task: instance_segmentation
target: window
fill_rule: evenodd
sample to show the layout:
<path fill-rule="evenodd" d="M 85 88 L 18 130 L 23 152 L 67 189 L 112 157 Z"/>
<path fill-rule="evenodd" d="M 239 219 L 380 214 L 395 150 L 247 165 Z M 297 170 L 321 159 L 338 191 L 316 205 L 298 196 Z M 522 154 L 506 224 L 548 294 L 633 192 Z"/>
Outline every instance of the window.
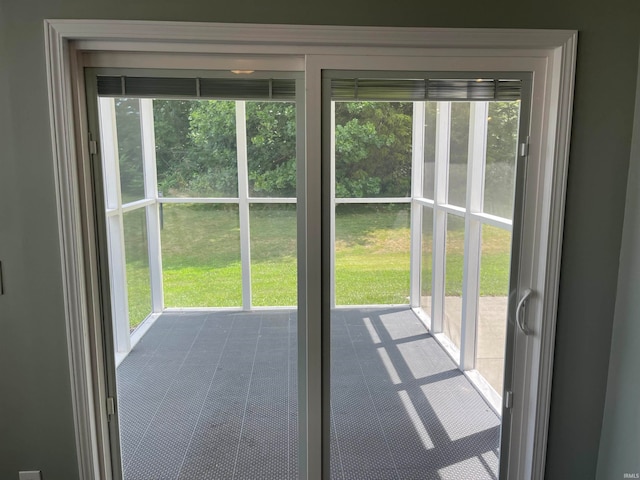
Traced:
<path fill-rule="evenodd" d="M 111 76 L 97 75 L 106 209 L 108 221 L 112 299 L 117 352 L 127 352 L 131 346 L 129 335 L 151 314 L 173 307 L 236 307 L 248 310 L 254 305 L 271 306 L 291 306 L 297 304 L 296 265 L 296 165 L 299 150 L 294 78 L 174 78 Z"/>

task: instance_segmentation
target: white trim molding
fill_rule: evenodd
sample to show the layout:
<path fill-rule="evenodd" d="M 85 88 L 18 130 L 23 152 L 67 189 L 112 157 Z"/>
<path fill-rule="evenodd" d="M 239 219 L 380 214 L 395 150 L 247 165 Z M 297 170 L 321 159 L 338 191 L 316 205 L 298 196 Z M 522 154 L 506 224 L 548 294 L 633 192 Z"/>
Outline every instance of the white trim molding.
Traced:
<path fill-rule="evenodd" d="M 45 21 L 45 40 L 52 146 L 58 214 L 60 244 L 62 263 L 62 275 L 69 355 L 69 360 L 76 438 L 76 443 L 79 478 L 98 479 L 105 470 L 101 463 L 94 412 L 95 408 L 92 384 L 93 380 L 87 319 L 89 310 L 86 285 L 84 249 L 79 176 L 76 159 L 76 131 L 74 127 L 71 70 L 72 61 L 68 53 L 69 41 Z"/>
<path fill-rule="evenodd" d="M 555 73 L 547 80 L 555 93 L 555 101 L 548 107 L 552 110 L 548 115 L 550 119 L 555 119 L 557 123 L 549 125 L 547 151 L 552 164 L 547 173 L 549 202 L 547 206 L 548 226 L 546 251 L 547 257 L 539 260 L 544 263 L 545 283 L 540 318 L 544 319 L 540 326 L 541 345 L 539 351 L 539 379 L 536 393 L 538 406 L 535 427 L 538 434 L 534 439 L 531 473 L 531 478 L 543 478 L 545 471 L 555 340 L 563 234 L 568 165 L 572 119 L 572 111 L 576 66 L 577 44 L 577 32 L 573 32 L 560 46 L 553 49 L 551 59 Z"/>
<path fill-rule="evenodd" d="M 127 41 L 136 42 L 139 51 L 158 51 L 161 44 L 174 46 L 168 51 L 187 52 L 219 52 L 226 46 L 264 45 L 267 51 L 286 50 L 281 53 L 317 54 L 316 47 L 323 51 L 357 47 L 379 48 L 410 48 L 465 49 L 474 48 L 507 50 L 522 49 L 526 50 L 537 49 L 544 50 L 562 48 L 569 42 L 577 38 L 577 32 L 570 30 L 501 29 L 469 29 L 402 27 L 283 25 L 267 24 L 180 22 L 130 21 L 57 19 L 44 21 L 62 39 L 83 41 L 82 49 L 109 50 L 102 46 L 102 42 L 108 44 L 111 51 L 133 51 Z M 451 52 L 441 52 L 446 55 Z"/>
<path fill-rule="evenodd" d="M 79 477 L 85 480 L 117 478 L 119 474 L 111 469 L 105 407 L 104 374 L 98 319 L 101 313 L 100 286 L 95 239 L 88 234 L 96 231 L 92 208 L 94 194 L 90 180 L 86 106 L 82 68 L 88 66 L 201 69 L 241 69 L 249 63 L 305 72 L 306 161 L 298 175 L 303 194 L 297 201 L 301 209 L 299 225 L 306 243 L 298 247 L 304 261 L 299 271 L 300 316 L 303 320 L 299 327 L 301 402 L 299 410 L 303 423 L 300 429 L 300 478 L 310 480 L 329 478 L 322 455 L 322 402 L 328 399 L 322 372 L 321 322 L 324 314 L 320 280 L 322 272 L 322 192 L 317 180 L 321 171 L 321 76 L 323 69 L 429 71 L 533 71 L 543 74 L 534 78 L 534 104 L 543 105 L 532 115 L 531 128 L 539 133 L 530 155 L 544 160 L 536 179 L 543 188 L 535 213 L 534 247 L 538 253 L 538 265 L 525 272 L 537 293 L 528 307 L 528 325 L 535 335 L 517 340 L 516 350 L 527 356 L 528 373 L 537 385 L 516 385 L 514 405 L 525 403 L 536 414 L 515 420 L 523 427 L 511 435 L 525 435 L 520 452 L 512 452 L 518 459 L 505 478 L 524 479 L 542 478 L 544 474 L 559 277 L 577 37 L 576 31 L 264 25 L 96 20 L 44 20 L 53 159 L 55 176 L 69 358 L 75 426 Z M 180 201 L 163 198 L 164 203 Z"/>

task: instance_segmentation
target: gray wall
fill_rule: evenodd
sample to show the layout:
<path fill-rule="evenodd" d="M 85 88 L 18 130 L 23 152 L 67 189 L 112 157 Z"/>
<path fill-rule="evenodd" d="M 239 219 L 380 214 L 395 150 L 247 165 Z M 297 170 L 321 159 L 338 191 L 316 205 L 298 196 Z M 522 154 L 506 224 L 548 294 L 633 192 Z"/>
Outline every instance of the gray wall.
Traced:
<path fill-rule="evenodd" d="M 60 274 L 60 260 L 47 109 L 47 97 L 41 65 L 33 72 L 29 63 L 41 63 L 42 38 L 32 40 L 35 59 L 20 58 L 22 45 L 18 26 L 5 23 L 7 8 L 3 4 L 0 14 L 0 259 L 3 264 L 6 293 L 0 299 L 0 479 L 17 479 L 18 469 L 41 469 L 48 474 L 47 479 L 77 479 L 66 343 Z M 20 72 L 39 76 L 38 80 L 30 84 L 33 92 L 20 88 Z"/>
<path fill-rule="evenodd" d="M 598 463 L 597 478 L 603 480 L 614 478 L 623 478 L 623 473 L 640 473 L 640 291 L 640 74 L 636 96 L 636 110 L 628 182 L 617 293 L 605 407 Z"/>
<path fill-rule="evenodd" d="M 0 253 L 7 264 L 8 295 L 0 299 L 0 383 L 4 392 L 0 397 L 0 479 L 16 478 L 17 469 L 41 468 L 48 479 L 72 480 L 77 479 L 60 273 L 60 260 L 47 102 L 42 19 L 47 18 L 94 18 L 205 21 L 458 27 L 553 28 L 579 29 L 580 33 L 573 137 L 570 163 L 549 446 L 547 479 L 587 479 L 595 476 L 608 367 L 630 146 L 638 55 L 639 9 L 637 0 L 543 0 L 515 3 L 511 0 L 443 2 L 439 1 L 397 0 L 390 2 L 363 0 L 327 0 L 311 2 L 300 0 L 237 0 L 232 2 L 217 0 L 55 0 L 0 0 L 7 25 L 1 28 L 8 48 L 0 65 L 0 117 L 3 127 L 0 131 L 0 203 L 3 217 Z M 603 95 L 604 88 L 612 82 L 616 85 Z"/>

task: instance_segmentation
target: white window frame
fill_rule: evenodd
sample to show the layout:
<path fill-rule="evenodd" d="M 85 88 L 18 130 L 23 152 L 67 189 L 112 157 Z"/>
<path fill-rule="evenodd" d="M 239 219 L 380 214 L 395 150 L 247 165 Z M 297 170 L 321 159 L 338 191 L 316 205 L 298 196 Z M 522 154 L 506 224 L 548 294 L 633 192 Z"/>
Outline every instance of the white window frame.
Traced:
<path fill-rule="evenodd" d="M 241 265 L 242 305 L 223 307 L 248 311 L 253 310 L 251 261 L 250 206 L 254 204 L 296 204 L 296 197 L 250 197 L 249 192 L 249 180 L 246 129 L 246 101 L 235 101 L 237 151 L 236 156 L 238 191 L 236 197 L 162 197 L 158 191 L 153 106 L 153 98 L 137 98 L 140 115 L 140 133 L 144 187 L 144 198 L 123 204 L 120 182 L 117 129 L 114 97 L 98 97 L 98 108 L 101 154 L 104 182 L 108 242 L 112 319 L 117 367 L 164 310 L 181 311 L 195 309 L 190 307 L 165 308 L 163 287 L 161 241 L 161 209 L 163 204 L 238 204 L 238 215 L 240 239 L 239 246 Z M 123 218 L 123 213 L 145 208 L 148 236 L 147 249 L 149 261 L 150 300 L 148 314 L 134 331 L 130 333 L 130 327 Z M 280 305 L 273 308 L 293 308 L 293 305 Z M 295 105 L 298 101 L 288 101 Z"/>
<path fill-rule="evenodd" d="M 331 218 L 331 306 L 335 308 L 335 207 L 339 204 L 410 204 L 410 281 L 409 304 L 425 325 L 462 371 L 466 373 L 497 414 L 502 415 L 502 392 L 497 392 L 476 369 L 477 328 L 482 225 L 489 225 L 511 232 L 513 220 L 485 213 L 483 208 L 484 194 L 489 101 L 473 101 L 469 103 L 469 132 L 466 195 L 465 207 L 448 204 L 449 158 L 451 123 L 451 101 L 439 101 L 435 120 L 437 132 L 435 163 L 437 181 L 433 185 L 434 198 L 426 198 L 423 193 L 425 138 L 425 123 L 426 101 L 413 101 L 411 197 L 349 197 L 341 198 L 335 196 L 335 134 L 335 102 L 331 101 L 331 133 L 330 144 L 331 166 L 331 197 L 332 201 Z M 461 335 L 459 348 L 443 331 L 444 308 L 443 299 L 446 274 L 444 267 L 446 260 L 446 221 L 449 213 L 464 219 L 465 224 L 463 288 L 460 324 Z M 431 294 L 432 308 L 426 312 L 421 305 L 423 259 L 422 254 L 423 227 L 422 222 L 423 208 L 430 208 L 434 216 L 433 236 L 434 242 L 432 265 L 436 264 L 437 275 L 432 274 L 432 283 L 438 294 Z M 514 164 L 517 156 L 517 141 L 513 151 Z M 349 307 L 370 307 L 373 305 L 349 305 Z"/>
<path fill-rule="evenodd" d="M 91 51 L 138 67 L 211 68 L 211 64 L 240 66 L 245 60 L 258 68 L 267 55 L 270 70 L 277 61 L 290 65 L 304 63 L 306 86 L 306 162 L 298 177 L 304 193 L 299 221 L 299 257 L 305 260 L 299 267 L 300 311 L 299 335 L 301 479 L 325 479 L 322 451 L 323 403 L 329 400 L 323 382 L 321 329 L 323 302 L 321 275 L 323 271 L 320 223 L 322 194 L 319 182 L 321 171 L 321 76 L 323 69 L 429 71 L 535 71 L 529 157 L 537 167 L 527 178 L 527 191 L 536 193 L 538 201 L 524 212 L 532 228 L 523 232 L 523 251 L 535 251 L 537 262 L 529 262 L 520 271 L 520 281 L 537 292 L 527 308 L 527 322 L 534 335 L 517 337 L 515 351 L 532 383 L 514 385 L 514 412 L 529 412 L 515 419 L 512 435 L 523 440 L 520 450 L 515 453 L 506 478 L 543 478 L 545 461 L 564 210 L 577 35 L 576 31 L 450 29 L 223 24 L 127 21 L 45 20 L 46 57 L 51 119 L 52 147 L 56 185 L 73 406 L 80 478 L 89 479 L 112 479 L 108 462 L 110 445 L 103 440 L 106 429 L 106 405 L 101 366 L 100 334 L 89 327 L 100 317 L 99 289 L 95 245 L 90 234 L 98 227 L 92 217 L 92 190 L 87 165 L 90 158 L 81 70 L 87 64 L 82 52 Z"/>
<path fill-rule="evenodd" d="M 162 277 L 162 267 L 160 237 L 160 216 L 157 199 L 158 195 L 156 176 L 155 137 L 153 126 L 152 100 L 148 99 L 138 99 L 144 194 L 143 198 L 123 204 L 120 183 L 117 129 L 115 114 L 115 103 L 113 98 L 100 98 L 98 104 L 100 120 L 100 137 L 102 149 L 103 169 L 109 254 L 109 268 L 111 275 L 111 302 L 115 352 L 117 365 L 123 360 L 149 326 L 130 334 L 130 327 L 123 217 L 125 213 L 144 208 L 148 241 L 145 247 L 149 260 L 149 279 L 150 291 L 148 319 L 155 320 L 164 307 Z"/>
<path fill-rule="evenodd" d="M 488 127 L 488 111 L 490 102 L 472 101 L 469 110 L 469 132 L 466 195 L 465 207 L 461 207 L 448 203 L 449 159 L 451 121 L 451 102 L 437 102 L 433 191 L 433 199 L 424 196 L 424 129 L 425 103 L 414 103 L 414 112 L 417 119 L 414 123 L 412 211 L 412 263 L 411 306 L 441 346 L 480 392 L 498 416 L 502 415 L 502 392 L 497 392 L 476 368 L 477 352 L 477 340 L 482 234 L 482 227 L 486 225 L 512 232 L 513 223 L 511 219 L 489 214 L 484 211 L 484 193 Z M 446 256 L 447 219 L 450 214 L 465 220 L 464 267 L 462 283 L 462 305 L 460 322 L 461 332 L 459 348 L 443 331 L 445 270 Z M 426 312 L 421 304 L 422 232 L 423 209 L 430 209 L 434 218 L 432 227 L 433 237 L 431 308 Z M 521 156 L 515 143 L 513 153 L 514 163 Z M 505 310 L 505 323 L 508 314 Z"/>

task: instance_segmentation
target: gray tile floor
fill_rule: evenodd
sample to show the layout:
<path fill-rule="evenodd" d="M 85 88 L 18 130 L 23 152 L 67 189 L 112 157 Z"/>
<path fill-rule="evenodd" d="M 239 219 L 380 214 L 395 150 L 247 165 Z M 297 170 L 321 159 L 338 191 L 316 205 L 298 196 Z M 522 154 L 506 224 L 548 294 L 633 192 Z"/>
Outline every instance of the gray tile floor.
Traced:
<path fill-rule="evenodd" d="M 297 408 L 295 311 L 250 312 L 163 313 L 118 368 L 118 394 L 123 468 L 126 480 L 185 479 L 297 479 Z M 497 479 L 500 421 L 409 309 L 404 308 L 336 310 L 332 316 L 331 479 Z"/>

